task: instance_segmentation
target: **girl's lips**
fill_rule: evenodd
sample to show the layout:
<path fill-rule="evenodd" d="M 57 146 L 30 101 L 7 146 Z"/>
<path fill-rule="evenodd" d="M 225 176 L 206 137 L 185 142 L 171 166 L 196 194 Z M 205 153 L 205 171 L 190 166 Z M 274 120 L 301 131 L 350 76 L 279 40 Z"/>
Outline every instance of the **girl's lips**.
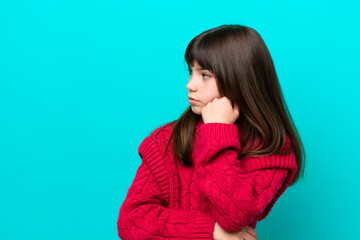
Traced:
<path fill-rule="evenodd" d="M 189 98 L 189 103 L 196 103 L 198 101 L 190 98 Z"/>

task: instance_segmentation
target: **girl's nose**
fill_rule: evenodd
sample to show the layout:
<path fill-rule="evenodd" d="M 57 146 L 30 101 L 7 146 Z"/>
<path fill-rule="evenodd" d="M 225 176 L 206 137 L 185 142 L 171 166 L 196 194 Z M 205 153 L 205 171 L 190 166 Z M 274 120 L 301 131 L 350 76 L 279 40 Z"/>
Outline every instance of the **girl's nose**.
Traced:
<path fill-rule="evenodd" d="M 196 91 L 196 87 L 194 83 L 194 79 L 193 81 L 192 77 L 189 77 L 188 84 L 187 82 L 186 88 L 191 91 Z"/>

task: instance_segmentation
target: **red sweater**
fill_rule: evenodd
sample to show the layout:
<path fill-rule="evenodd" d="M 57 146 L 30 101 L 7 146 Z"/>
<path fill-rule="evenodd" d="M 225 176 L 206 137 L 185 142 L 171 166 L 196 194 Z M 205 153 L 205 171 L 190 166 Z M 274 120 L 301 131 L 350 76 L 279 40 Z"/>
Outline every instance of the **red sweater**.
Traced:
<path fill-rule="evenodd" d="M 195 130 L 192 154 L 195 164 L 191 167 L 182 166 L 172 155 L 173 138 L 164 157 L 162 155 L 167 140 L 171 132 L 172 126 L 167 126 L 161 132 L 159 127 L 143 140 L 138 149 L 138 153 L 142 160 L 132 184 L 120 209 L 117 225 L 119 237 L 123 240 L 144 239 L 212 239 L 215 221 L 226 231 L 236 231 L 248 225 L 255 229 L 257 222 L 265 218 L 279 197 L 291 183 L 297 168 L 294 152 L 284 155 L 271 155 L 263 157 L 245 157 L 238 161 L 237 157 L 241 150 L 240 139 L 242 132 L 235 124 L 215 123 L 206 123 L 200 118 Z M 288 136 L 283 151 L 290 147 L 290 140 Z M 155 139 L 154 135 L 159 132 Z"/>

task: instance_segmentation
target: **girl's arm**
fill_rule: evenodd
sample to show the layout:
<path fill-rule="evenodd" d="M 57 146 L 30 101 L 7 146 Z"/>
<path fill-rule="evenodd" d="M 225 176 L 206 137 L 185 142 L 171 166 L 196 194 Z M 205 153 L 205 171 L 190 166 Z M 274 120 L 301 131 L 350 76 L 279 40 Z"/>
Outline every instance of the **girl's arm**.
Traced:
<path fill-rule="evenodd" d="M 138 169 L 133 183 L 129 189 L 125 200 L 120 209 L 117 225 L 119 238 L 124 240 L 141 239 L 186 239 L 233 240 L 257 240 L 257 232 L 248 226 L 236 232 L 225 232 L 213 218 L 200 212 L 185 212 L 181 210 L 172 210 L 165 208 L 162 204 L 162 197 L 159 188 L 146 164 L 142 163 Z"/>
<path fill-rule="evenodd" d="M 127 195 L 120 209 L 117 225 L 119 237 L 124 240 L 157 239 L 195 239 L 207 239 L 211 240 L 213 235 L 215 222 L 214 218 L 207 214 L 197 211 L 193 211 L 189 212 L 180 210 L 169 209 L 165 207 L 166 198 L 161 189 L 153 174 L 149 167 L 151 163 L 151 159 L 154 148 L 154 143 L 151 137 L 147 137 L 139 149 L 139 153 L 142 159 L 142 163 L 138 169 L 134 180 L 127 193 Z"/>
<path fill-rule="evenodd" d="M 193 144 L 197 144 L 194 160 L 195 170 L 195 178 L 202 192 L 206 195 L 209 200 L 209 212 L 224 230 L 229 231 L 236 231 L 250 224 L 255 220 L 261 220 L 266 216 L 278 198 L 290 183 L 296 170 L 296 163 L 293 151 L 285 155 L 274 155 L 258 158 L 252 158 L 248 157 L 238 160 L 237 156 L 241 149 L 237 125 L 232 124 L 218 123 L 207 123 L 200 126 L 199 135 Z M 289 138 L 285 147 L 290 146 Z"/>

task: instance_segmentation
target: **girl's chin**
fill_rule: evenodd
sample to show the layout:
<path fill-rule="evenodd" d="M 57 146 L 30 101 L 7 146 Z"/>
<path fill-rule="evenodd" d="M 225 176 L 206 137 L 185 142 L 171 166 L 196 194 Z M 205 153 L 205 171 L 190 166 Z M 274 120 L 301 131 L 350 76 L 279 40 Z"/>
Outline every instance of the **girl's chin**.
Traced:
<path fill-rule="evenodd" d="M 196 106 L 191 105 L 191 110 L 192 108 L 193 113 L 200 115 L 201 115 L 201 108 Z"/>

